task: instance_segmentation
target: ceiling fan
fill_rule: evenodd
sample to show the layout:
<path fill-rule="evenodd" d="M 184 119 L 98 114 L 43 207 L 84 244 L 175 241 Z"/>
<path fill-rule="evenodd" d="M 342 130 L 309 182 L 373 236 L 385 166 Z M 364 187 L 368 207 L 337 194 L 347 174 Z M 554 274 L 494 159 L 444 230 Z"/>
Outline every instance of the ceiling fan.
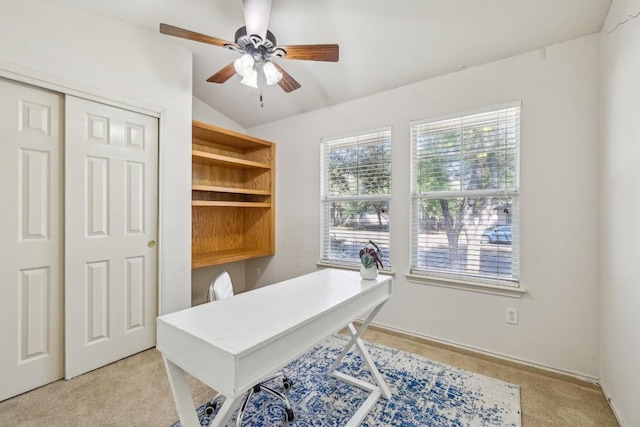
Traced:
<path fill-rule="evenodd" d="M 277 58 L 292 60 L 303 60 L 337 62 L 339 58 L 339 46 L 335 44 L 293 45 L 278 46 L 274 35 L 267 28 L 269 19 L 272 0 L 242 0 L 243 6 L 245 25 L 236 31 L 234 42 L 224 40 L 162 23 L 160 25 L 160 32 L 164 34 L 223 47 L 239 52 L 242 56 L 211 76 L 207 81 L 222 84 L 237 73 L 242 77 L 241 83 L 262 90 L 262 84 L 273 85 L 277 83 L 286 93 L 296 90 L 302 86 L 276 63 L 271 60 Z"/>

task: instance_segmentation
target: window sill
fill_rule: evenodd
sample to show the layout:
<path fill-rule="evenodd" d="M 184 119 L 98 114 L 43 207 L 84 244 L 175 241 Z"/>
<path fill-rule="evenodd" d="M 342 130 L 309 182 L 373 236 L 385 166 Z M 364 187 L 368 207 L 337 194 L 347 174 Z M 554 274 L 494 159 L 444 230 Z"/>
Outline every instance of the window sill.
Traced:
<path fill-rule="evenodd" d="M 330 263 L 320 261 L 316 263 L 317 267 L 322 268 L 334 268 L 346 270 L 356 271 L 360 271 L 360 268 L 356 266 L 348 264 Z M 392 270 L 378 270 L 379 274 L 384 275 L 395 276 L 395 272 Z"/>
<path fill-rule="evenodd" d="M 526 289 L 513 287 L 470 282 L 439 277 L 428 276 L 412 274 L 405 274 L 405 276 L 409 282 L 428 285 L 464 290 L 474 292 L 491 294 L 515 298 L 521 298 L 526 293 Z"/>

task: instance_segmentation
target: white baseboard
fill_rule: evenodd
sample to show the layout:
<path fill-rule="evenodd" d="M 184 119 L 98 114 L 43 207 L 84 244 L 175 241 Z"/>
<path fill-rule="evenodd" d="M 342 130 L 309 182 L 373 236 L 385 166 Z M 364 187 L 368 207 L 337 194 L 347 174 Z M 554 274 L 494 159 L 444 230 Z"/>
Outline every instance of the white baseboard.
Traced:
<path fill-rule="evenodd" d="M 575 378 L 579 380 L 593 384 L 600 387 L 599 378 L 588 374 L 560 369 L 539 364 L 528 360 L 517 358 L 488 350 L 430 336 L 406 330 L 393 327 L 376 322 L 372 322 L 371 325 L 379 328 L 413 337 L 427 340 L 464 350 L 470 351 L 506 361 L 523 365 L 550 372 Z"/>
<path fill-rule="evenodd" d="M 600 379 L 586 374 L 550 367 L 526 360 L 486 350 L 481 348 L 465 345 L 459 343 L 430 336 L 406 330 L 393 327 L 376 322 L 372 322 L 371 325 L 384 330 L 434 342 L 456 348 L 481 354 L 510 362 L 527 366 L 557 374 L 568 376 L 593 384 L 599 387 L 607 401 L 616 419 L 621 427 L 628 427 L 620 412 L 616 409 L 615 402 L 611 399 L 607 390 L 606 386 L 600 383 Z"/>
<path fill-rule="evenodd" d="M 600 384 L 600 387 L 614 415 L 620 426 L 621 427 L 626 427 L 627 425 L 624 420 L 619 411 L 616 410 L 615 402 L 611 399 L 606 387 L 604 384 Z"/>

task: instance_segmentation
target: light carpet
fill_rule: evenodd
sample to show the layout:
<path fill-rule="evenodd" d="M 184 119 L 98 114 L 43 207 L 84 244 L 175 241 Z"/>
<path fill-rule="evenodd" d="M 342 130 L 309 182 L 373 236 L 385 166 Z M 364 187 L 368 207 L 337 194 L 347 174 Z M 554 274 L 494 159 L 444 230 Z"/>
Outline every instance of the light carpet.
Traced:
<path fill-rule="evenodd" d="M 363 427 L 395 426 L 408 427 L 477 427 L 521 427 L 520 402 L 520 388 L 516 385 L 435 362 L 420 356 L 378 344 L 365 342 L 379 370 L 385 379 L 393 395 L 389 400 L 381 398 L 362 423 Z M 284 368 L 285 373 L 293 382 L 292 388 L 285 392 L 291 403 L 296 418 L 288 425 L 292 427 L 301 426 L 343 426 L 368 395 L 363 390 L 344 383 L 326 374 L 327 370 L 348 342 L 348 338 L 341 335 L 333 335 Z M 261 427 L 282 426 L 284 418 L 284 404 L 265 393 L 254 395 L 243 420 L 243 427 Z M 373 380 L 357 348 L 353 348 L 345 357 L 337 370 L 373 384 Z M 204 415 L 204 405 L 197 409 L 202 426 L 208 426 L 211 419 Z M 275 380 L 272 387 L 282 390 L 282 384 Z M 228 427 L 235 426 L 235 416 L 231 416 Z M 169 427 L 178 427 L 181 423 L 177 422 Z"/>

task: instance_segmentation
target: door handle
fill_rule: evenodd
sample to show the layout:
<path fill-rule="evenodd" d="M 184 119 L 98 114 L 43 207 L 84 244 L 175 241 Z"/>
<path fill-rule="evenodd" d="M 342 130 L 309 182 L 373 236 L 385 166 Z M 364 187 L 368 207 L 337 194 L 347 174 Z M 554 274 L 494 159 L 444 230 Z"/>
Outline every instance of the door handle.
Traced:
<path fill-rule="evenodd" d="M 155 247 L 156 245 L 156 241 L 154 240 L 149 240 L 147 244 L 148 247 L 151 248 Z"/>

